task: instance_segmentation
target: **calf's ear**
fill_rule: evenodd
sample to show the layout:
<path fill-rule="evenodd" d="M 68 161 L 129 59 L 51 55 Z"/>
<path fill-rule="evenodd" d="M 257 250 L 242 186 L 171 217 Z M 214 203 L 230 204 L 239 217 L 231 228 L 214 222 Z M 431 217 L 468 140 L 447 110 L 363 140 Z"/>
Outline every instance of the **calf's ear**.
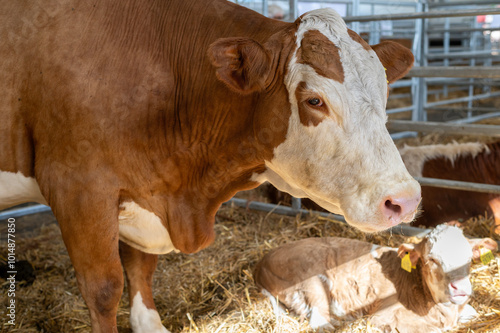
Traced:
<path fill-rule="evenodd" d="M 405 244 L 407 243 L 400 245 L 398 249 L 398 255 L 401 259 L 402 258 L 408 253 L 410 254 L 410 260 L 412 264 L 412 266 L 416 266 L 417 262 L 420 257 L 420 253 L 418 250 L 418 245 L 416 248 L 415 244 Z"/>
<path fill-rule="evenodd" d="M 221 38 L 212 43 L 208 50 L 208 55 L 212 64 L 216 69 L 217 78 L 226 84 L 233 91 L 243 94 L 247 94 L 265 89 L 265 84 L 270 72 L 271 64 L 270 56 L 263 46 L 257 42 L 249 38 Z"/>
<path fill-rule="evenodd" d="M 480 260 L 481 252 L 481 248 L 486 248 L 484 249 L 491 250 L 495 254 L 498 250 L 498 245 L 496 241 L 490 238 L 478 238 L 474 239 L 467 239 L 472 248 L 473 254 L 473 258 L 472 256 L 473 261 L 477 261 L 476 262 Z"/>
<path fill-rule="evenodd" d="M 392 83 L 405 76 L 413 66 L 414 61 L 414 57 L 410 50 L 398 43 L 391 41 L 385 41 L 371 46 L 376 53 L 386 70 L 387 80 Z"/>

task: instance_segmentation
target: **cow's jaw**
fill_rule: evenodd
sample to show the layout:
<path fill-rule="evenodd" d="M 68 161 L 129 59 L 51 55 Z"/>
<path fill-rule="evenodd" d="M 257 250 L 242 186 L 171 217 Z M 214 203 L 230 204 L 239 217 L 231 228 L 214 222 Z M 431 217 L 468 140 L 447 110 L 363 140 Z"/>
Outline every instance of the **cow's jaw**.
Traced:
<path fill-rule="evenodd" d="M 395 195 L 417 198 L 421 188 L 408 173 L 385 127 L 386 118 L 385 109 L 388 89 L 383 67 L 375 53 L 351 38 L 343 21 L 332 12 L 317 14 L 313 12 L 304 17 L 297 31 L 296 50 L 290 61 L 285 79 L 292 111 L 285 141 L 275 148 L 273 158 L 265 163 L 269 170 L 263 177 L 280 189 L 299 197 L 309 197 L 327 210 L 344 215 L 349 223 L 366 232 L 373 232 L 383 230 L 401 222 L 410 222 L 414 215 L 413 211 L 398 219 L 391 219 L 380 212 L 385 199 Z M 304 44 L 310 49 L 315 47 L 315 41 L 306 41 L 315 38 L 338 54 L 334 66 L 331 60 L 319 61 L 323 68 L 308 64 Z M 303 103 L 309 94 L 321 98 L 325 106 L 320 112 Z M 320 20 L 329 20 L 330 24 L 326 25 Z"/>

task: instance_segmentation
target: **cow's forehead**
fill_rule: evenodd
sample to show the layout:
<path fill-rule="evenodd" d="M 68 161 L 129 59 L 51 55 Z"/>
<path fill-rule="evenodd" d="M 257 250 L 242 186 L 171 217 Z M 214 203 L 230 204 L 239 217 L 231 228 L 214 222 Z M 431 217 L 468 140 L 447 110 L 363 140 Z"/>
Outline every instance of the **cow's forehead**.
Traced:
<path fill-rule="evenodd" d="M 301 21 L 296 32 L 296 52 L 290 63 L 289 74 L 287 80 L 288 89 L 294 91 L 299 82 L 304 81 L 303 78 L 296 77 L 297 72 L 305 73 L 308 67 L 315 71 L 316 77 L 329 79 L 341 85 L 340 89 L 345 92 L 341 93 L 337 87 L 337 92 L 343 95 L 347 92 L 354 92 L 359 95 L 359 99 L 367 102 L 377 109 L 384 110 L 387 94 L 387 86 L 384 69 L 378 57 L 368 44 L 361 39 L 356 33 L 348 29 L 340 15 L 331 9 L 320 9 L 308 13 L 301 17 Z M 309 80 L 308 84 L 314 84 L 314 80 Z M 310 72 L 306 74 L 311 78 Z"/>
<path fill-rule="evenodd" d="M 440 226 L 432 232 L 428 238 L 428 256 L 439 261 L 442 266 L 445 273 L 450 273 L 463 267 L 469 263 L 472 257 L 472 250 L 471 246 L 459 228 L 446 226 Z"/>
<path fill-rule="evenodd" d="M 309 30 L 304 33 L 296 55 L 297 59 L 297 63 L 309 65 L 314 69 L 316 73 L 324 77 L 332 79 L 341 83 L 344 81 L 344 73 L 342 64 L 340 59 L 339 48 L 327 38 L 324 34 L 317 30 Z"/>

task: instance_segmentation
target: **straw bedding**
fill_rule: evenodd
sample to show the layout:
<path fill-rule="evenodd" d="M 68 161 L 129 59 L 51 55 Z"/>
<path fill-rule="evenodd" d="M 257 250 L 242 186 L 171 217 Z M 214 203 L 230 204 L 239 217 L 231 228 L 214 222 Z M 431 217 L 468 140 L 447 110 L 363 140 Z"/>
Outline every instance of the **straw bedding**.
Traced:
<path fill-rule="evenodd" d="M 405 241 L 413 241 L 394 234 L 365 235 L 337 221 L 318 217 L 296 218 L 256 212 L 234 207 L 224 207 L 218 212 L 216 227 L 217 238 L 212 246 L 194 255 L 170 254 L 161 256 L 154 280 L 154 295 L 158 309 L 166 327 L 173 332 L 239 333 L 264 332 L 277 333 L 310 332 L 305 322 L 299 322 L 295 317 L 282 317 L 277 321 L 267 300 L 255 288 L 252 278 L 252 271 L 255 264 L 268 250 L 287 242 L 306 237 L 337 236 L 360 239 L 383 245 L 396 246 Z M 18 238 L 17 247 L 18 259 L 25 259 L 33 263 L 37 276 L 32 286 L 18 286 L 16 328 L 3 325 L 0 332 L 90 332 L 90 320 L 84 303 L 77 288 L 74 272 L 60 236 L 59 227 L 48 218 L 46 226 Z M 474 294 L 471 303 L 481 315 L 475 322 L 455 332 L 500 332 L 500 279 L 499 274 L 500 256 L 488 265 L 476 264 L 472 267 Z M 467 222 L 466 233 L 478 237 L 492 236 L 489 231 L 494 222 L 492 218 L 479 218 Z M 119 332 L 130 332 L 128 320 L 128 297 L 125 290 L 118 313 Z M 336 332 L 377 332 L 364 318 L 345 325 Z M 0 304 L 6 304 L 5 282 L 0 297 Z M 6 242 L 2 240 L 1 255 L 6 253 Z M 5 319 L 5 306 L 0 308 L 0 316 Z"/>

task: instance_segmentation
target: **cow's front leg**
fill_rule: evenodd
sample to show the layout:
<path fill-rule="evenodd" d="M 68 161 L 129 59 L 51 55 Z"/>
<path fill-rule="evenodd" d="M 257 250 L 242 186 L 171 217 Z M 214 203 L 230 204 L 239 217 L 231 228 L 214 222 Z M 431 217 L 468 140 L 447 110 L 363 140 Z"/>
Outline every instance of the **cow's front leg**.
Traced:
<path fill-rule="evenodd" d="M 82 211 L 75 210 L 68 219 L 58 217 L 64 241 L 75 270 L 79 288 L 90 312 L 93 333 L 117 333 L 116 313 L 123 290 L 124 281 L 122 268 L 120 264 L 118 236 L 118 224 L 111 221 L 107 215 L 108 211 L 104 208 L 94 215 L 89 215 Z"/>
<path fill-rule="evenodd" d="M 156 309 L 153 298 L 152 289 L 153 274 L 156 268 L 158 256 L 153 254 L 148 254 L 133 248 L 123 242 L 120 242 L 120 254 L 123 266 L 126 273 L 130 299 L 130 321 L 132 329 L 134 333 L 170 333 L 162 324 L 161 319 Z"/>

